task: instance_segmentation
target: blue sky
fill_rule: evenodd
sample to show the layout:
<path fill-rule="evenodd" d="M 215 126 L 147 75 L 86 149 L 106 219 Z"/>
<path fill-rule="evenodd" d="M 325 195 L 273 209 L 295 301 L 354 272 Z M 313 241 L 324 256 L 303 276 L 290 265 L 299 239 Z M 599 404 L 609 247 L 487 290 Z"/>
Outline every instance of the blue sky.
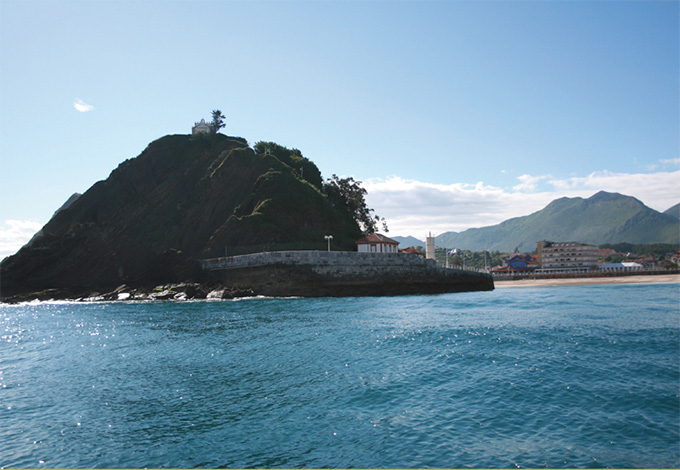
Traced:
<path fill-rule="evenodd" d="M 391 235 L 419 235 L 490 225 L 538 210 L 560 196 L 589 196 L 601 189 L 632 195 L 661 212 L 680 201 L 679 3 L 675 1 L 492 1 L 67 1 L 0 1 L 0 257 L 17 250 L 73 192 L 83 192 L 126 159 L 137 156 L 148 143 L 166 134 L 189 133 L 192 125 L 218 107 L 226 116 L 225 133 L 246 138 L 252 144 L 262 139 L 297 148 L 318 165 L 324 177 L 343 174 L 365 182 L 369 205 L 388 220 Z"/>

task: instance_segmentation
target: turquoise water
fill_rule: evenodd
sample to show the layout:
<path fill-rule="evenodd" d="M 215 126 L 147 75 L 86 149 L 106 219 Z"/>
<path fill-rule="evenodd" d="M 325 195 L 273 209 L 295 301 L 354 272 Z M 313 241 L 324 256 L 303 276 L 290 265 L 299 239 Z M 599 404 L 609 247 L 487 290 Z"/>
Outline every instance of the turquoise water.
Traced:
<path fill-rule="evenodd" d="M 227 302 L 0 305 L 0 467 L 619 467 L 680 467 L 680 287 L 676 284 L 642 285 L 504 288 L 492 292 L 385 298 L 318 299 L 255 299 Z"/>

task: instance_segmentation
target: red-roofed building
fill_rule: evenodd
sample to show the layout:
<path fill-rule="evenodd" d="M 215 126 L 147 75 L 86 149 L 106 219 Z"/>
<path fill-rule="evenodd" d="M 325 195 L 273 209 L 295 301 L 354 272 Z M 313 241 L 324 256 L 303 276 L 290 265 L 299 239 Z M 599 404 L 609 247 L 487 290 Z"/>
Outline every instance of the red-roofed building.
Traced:
<path fill-rule="evenodd" d="M 357 245 L 357 251 L 362 252 L 389 253 L 397 253 L 399 242 L 377 233 L 373 233 L 355 242 Z"/>

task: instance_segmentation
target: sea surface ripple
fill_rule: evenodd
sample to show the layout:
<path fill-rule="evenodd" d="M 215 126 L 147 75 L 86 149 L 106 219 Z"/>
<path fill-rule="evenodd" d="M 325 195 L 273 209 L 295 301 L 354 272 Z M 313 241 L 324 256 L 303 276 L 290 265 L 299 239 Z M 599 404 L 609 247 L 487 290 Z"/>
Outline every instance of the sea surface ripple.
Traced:
<path fill-rule="evenodd" d="M 120 467 L 272 467 L 420 467 L 537 468 L 680 467 L 680 290 L 677 284 L 500 289 L 490 292 L 384 298 L 301 299 L 254 299 L 228 302 L 82 303 L 47 303 L 0 306 L 0 467 Z"/>

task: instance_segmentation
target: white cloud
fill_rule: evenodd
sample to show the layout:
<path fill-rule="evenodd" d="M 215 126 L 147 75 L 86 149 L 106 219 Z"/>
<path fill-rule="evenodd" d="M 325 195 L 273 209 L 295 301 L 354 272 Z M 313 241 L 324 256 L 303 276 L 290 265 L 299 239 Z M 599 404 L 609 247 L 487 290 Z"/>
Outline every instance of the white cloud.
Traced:
<path fill-rule="evenodd" d="M 41 229 L 44 224 L 34 221 L 6 220 L 4 224 L 0 224 L 0 260 L 15 253 L 24 245 Z"/>
<path fill-rule="evenodd" d="M 659 160 L 660 162 L 661 163 L 665 165 L 680 165 L 680 157 L 676 158 Z"/>
<path fill-rule="evenodd" d="M 367 191 L 367 203 L 379 216 L 385 217 L 392 235 L 411 235 L 423 239 L 429 231 L 438 234 L 448 231 L 461 231 L 468 228 L 494 225 L 514 216 L 525 215 L 540 209 L 553 199 L 544 193 L 525 193 L 511 192 L 479 182 L 474 185 L 457 183 L 447 185 L 427 183 L 394 176 L 386 179 L 365 181 L 363 185 Z"/>
<path fill-rule="evenodd" d="M 543 208 L 553 200 L 562 197 L 589 197 L 601 190 L 634 196 L 653 209 L 664 211 L 680 201 L 680 171 L 642 174 L 613 173 L 605 171 L 593 173 L 585 177 L 575 177 L 564 179 L 556 179 L 545 176 L 522 175 L 518 178 L 521 183 L 508 190 L 479 182 L 475 185 L 459 183 L 447 184 L 435 184 L 405 179 L 395 176 L 384 179 L 367 180 L 362 185 L 367 191 L 367 204 L 379 215 L 386 218 L 392 236 L 412 235 L 423 239 L 429 231 L 438 234 L 449 231 L 459 232 L 470 228 L 494 225 L 511 218 L 528 215 Z M 541 190 L 537 191 L 539 182 L 543 182 Z"/>
<path fill-rule="evenodd" d="M 73 105 L 76 110 L 80 112 L 87 112 L 93 110 L 94 108 L 93 106 L 88 104 L 84 102 L 80 99 L 76 99 L 73 103 Z"/>
<path fill-rule="evenodd" d="M 518 177 L 521 183 L 512 187 L 514 191 L 532 191 L 536 190 L 540 181 L 544 180 L 549 178 L 549 176 L 533 176 L 528 174 L 524 174 Z"/>

